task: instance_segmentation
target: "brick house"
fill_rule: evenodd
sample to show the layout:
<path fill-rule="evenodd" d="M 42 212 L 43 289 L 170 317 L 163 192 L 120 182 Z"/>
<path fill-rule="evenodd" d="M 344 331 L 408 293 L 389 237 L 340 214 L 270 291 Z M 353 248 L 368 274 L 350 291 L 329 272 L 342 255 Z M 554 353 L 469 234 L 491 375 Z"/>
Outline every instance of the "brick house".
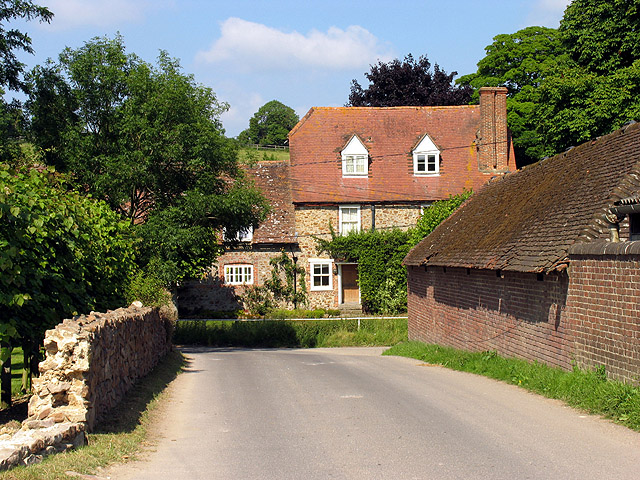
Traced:
<path fill-rule="evenodd" d="M 311 108 L 289 134 L 290 164 L 263 164 L 250 173 L 272 204 L 273 214 L 246 241 L 227 250 L 210 272 L 209 278 L 199 283 L 181 304 L 190 304 L 214 310 L 224 310 L 223 305 L 238 306 L 237 295 L 249 284 L 261 284 L 270 272 L 267 261 L 283 249 L 291 254 L 305 269 L 311 307 L 360 309 L 357 265 L 340 262 L 318 252 L 315 237 L 330 238 L 331 229 L 340 234 L 371 229 L 408 228 L 415 225 L 423 208 L 433 202 L 470 189 L 477 190 L 492 178 L 515 168 L 515 160 L 506 121 L 506 88 L 481 88 L 479 105 L 432 107 L 319 107 Z M 225 291 L 227 300 L 218 300 Z"/>
<path fill-rule="evenodd" d="M 404 262 L 408 269 L 408 306 L 410 339 L 476 351 L 495 350 L 504 355 L 518 357 L 568 369 L 574 364 L 585 367 L 606 366 L 607 373 L 616 378 L 636 382 L 640 374 L 640 241 L 640 141 L 640 124 L 633 124 L 611 134 L 530 166 L 492 182 L 475 195 L 408 254 Z"/>

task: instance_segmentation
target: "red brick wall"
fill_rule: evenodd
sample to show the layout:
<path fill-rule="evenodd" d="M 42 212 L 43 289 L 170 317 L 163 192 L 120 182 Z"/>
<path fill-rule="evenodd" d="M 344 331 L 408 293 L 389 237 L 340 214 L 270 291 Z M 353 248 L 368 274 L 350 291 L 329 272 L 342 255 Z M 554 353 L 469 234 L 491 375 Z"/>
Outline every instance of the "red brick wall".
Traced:
<path fill-rule="evenodd" d="M 568 278 L 566 274 L 545 275 L 543 281 L 538 281 L 535 274 L 505 272 L 500 277 L 493 271 L 453 268 L 429 267 L 426 272 L 423 267 L 409 267 L 408 298 L 409 338 L 427 343 L 435 343 L 473 351 L 497 350 L 501 355 L 539 361 L 563 368 L 571 367 L 571 332 L 566 329 L 566 297 Z"/>
<path fill-rule="evenodd" d="M 579 255 L 571 257 L 571 281 L 569 288 L 567 305 L 568 311 L 575 322 L 575 360 L 580 366 L 591 367 L 604 365 L 608 374 L 612 377 L 637 383 L 640 377 L 640 255 Z"/>
<path fill-rule="evenodd" d="M 568 273 L 544 275 L 543 281 L 538 281 L 537 275 L 505 272 L 501 278 L 493 271 L 435 267 L 408 267 L 408 295 L 409 339 L 435 343 L 473 351 L 497 350 L 502 355 L 534 360 L 567 369 L 575 365 L 584 368 L 594 368 L 603 364 L 610 378 L 637 383 L 640 379 L 640 242 L 611 243 L 601 242 L 587 245 L 578 253 L 571 254 Z M 637 250 L 627 255 L 629 248 Z"/>

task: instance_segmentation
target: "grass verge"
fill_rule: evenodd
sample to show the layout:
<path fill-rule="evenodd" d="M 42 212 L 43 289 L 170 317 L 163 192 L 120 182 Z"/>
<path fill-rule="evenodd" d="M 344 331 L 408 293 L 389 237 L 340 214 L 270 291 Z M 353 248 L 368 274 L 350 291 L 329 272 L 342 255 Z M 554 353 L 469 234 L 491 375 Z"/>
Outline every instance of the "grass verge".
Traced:
<path fill-rule="evenodd" d="M 385 351 L 382 355 L 394 355 L 412 358 L 453 369 L 482 375 L 516 385 L 546 397 L 561 400 L 573 407 L 605 417 L 640 432 L 640 388 L 635 386 L 607 379 L 604 366 L 592 371 L 575 368 L 571 371 L 566 371 L 535 362 L 531 363 L 524 360 L 500 357 L 495 351 L 477 352 L 468 352 L 436 345 L 429 345 L 419 342 L 405 342 Z"/>
<path fill-rule="evenodd" d="M 88 437 L 89 445 L 73 451 L 51 456 L 44 459 L 42 463 L 27 467 L 20 467 L 4 472 L 0 472 L 0 480 L 53 480 L 78 478 L 64 474 L 69 471 L 85 475 L 95 474 L 98 468 L 114 463 L 121 462 L 134 458 L 147 436 L 147 429 L 154 410 L 165 387 L 178 375 L 184 364 L 184 358 L 180 352 L 174 351 L 166 356 L 152 372 L 135 386 L 124 401 L 116 408 L 109 420 L 102 423 Z"/>
<path fill-rule="evenodd" d="M 280 347 L 330 347 L 353 346 L 379 346 L 394 345 L 407 339 L 407 319 L 378 319 L 374 317 L 359 321 L 355 319 L 313 320 L 293 321 L 289 320 L 259 321 L 250 322 L 244 321 L 178 321 L 174 335 L 174 342 L 178 344 L 191 344 L 213 346 L 231 346 L 275 348 Z"/>

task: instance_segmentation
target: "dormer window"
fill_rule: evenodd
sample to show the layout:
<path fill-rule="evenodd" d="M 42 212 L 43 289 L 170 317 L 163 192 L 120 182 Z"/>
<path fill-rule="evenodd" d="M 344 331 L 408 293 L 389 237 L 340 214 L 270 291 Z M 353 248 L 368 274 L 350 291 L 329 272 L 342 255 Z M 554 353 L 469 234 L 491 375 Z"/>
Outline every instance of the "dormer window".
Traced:
<path fill-rule="evenodd" d="M 434 143 L 428 135 L 425 135 L 413 152 L 413 157 L 414 175 L 435 175 L 439 174 L 440 152 Z"/>
<path fill-rule="evenodd" d="M 342 168 L 343 176 L 368 176 L 368 151 L 364 145 L 357 136 L 354 135 L 341 153 L 342 157 Z"/>

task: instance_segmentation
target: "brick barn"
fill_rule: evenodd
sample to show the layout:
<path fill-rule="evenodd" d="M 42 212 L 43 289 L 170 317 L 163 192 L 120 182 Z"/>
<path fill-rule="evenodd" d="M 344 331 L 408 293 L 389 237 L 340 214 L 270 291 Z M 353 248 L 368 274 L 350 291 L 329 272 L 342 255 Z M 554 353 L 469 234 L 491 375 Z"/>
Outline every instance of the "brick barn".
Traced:
<path fill-rule="evenodd" d="M 604 365 L 609 376 L 636 383 L 640 374 L 640 162 L 640 123 L 632 125 L 490 182 L 411 251 L 404 260 L 408 270 L 409 339 L 474 351 L 496 350 L 502 355 L 522 358 L 568 369 L 574 364 L 588 368 Z"/>

